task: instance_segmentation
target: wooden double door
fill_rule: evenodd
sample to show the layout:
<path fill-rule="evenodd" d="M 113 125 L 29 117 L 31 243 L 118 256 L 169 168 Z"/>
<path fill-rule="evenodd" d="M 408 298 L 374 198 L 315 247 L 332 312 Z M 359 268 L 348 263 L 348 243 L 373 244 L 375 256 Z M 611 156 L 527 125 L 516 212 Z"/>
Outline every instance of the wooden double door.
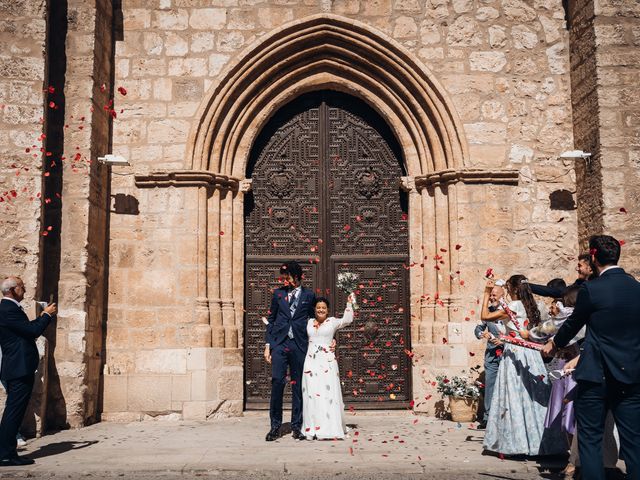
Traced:
<path fill-rule="evenodd" d="M 279 269 L 284 261 L 295 259 L 304 267 L 304 285 L 331 300 L 330 314 L 342 316 L 347 294 L 335 288 L 338 273 L 348 271 L 359 275 L 359 306 L 354 323 L 339 332 L 337 353 L 345 403 L 348 408 L 405 408 L 411 399 L 411 369 L 409 324 L 408 243 L 407 196 L 400 188 L 402 172 L 400 150 L 388 126 L 375 111 L 356 98 L 335 92 L 326 91 L 303 95 L 277 112 L 265 127 L 254 145 L 247 174 L 252 180 L 252 189 L 245 202 L 245 378 L 246 408 L 265 408 L 270 397 L 271 369 L 263 358 L 265 325 L 261 319 L 267 315 L 272 290 L 280 284 Z"/>

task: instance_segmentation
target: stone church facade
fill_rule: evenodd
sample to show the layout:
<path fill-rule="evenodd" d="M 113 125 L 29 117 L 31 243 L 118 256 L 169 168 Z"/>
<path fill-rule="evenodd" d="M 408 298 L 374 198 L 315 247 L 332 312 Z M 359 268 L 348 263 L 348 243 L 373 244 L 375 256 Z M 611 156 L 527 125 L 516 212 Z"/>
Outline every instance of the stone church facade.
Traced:
<path fill-rule="evenodd" d="M 342 302 L 333 280 L 339 269 L 355 269 L 362 273 L 360 324 L 341 336 L 346 401 L 353 408 L 410 408 L 433 415 L 439 404 L 431 382 L 439 372 L 456 373 L 481 363 L 483 345 L 473 337 L 487 267 L 504 276 L 520 272 L 541 283 L 558 276 L 571 280 L 576 257 L 591 233 L 610 233 L 623 240 L 623 266 L 639 274 L 640 126 L 640 6 L 631 0 L 241 0 L 0 0 L 0 275 L 20 274 L 28 284 L 27 301 L 56 298 L 60 309 L 56 327 L 47 332 L 32 424 L 37 429 L 84 425 L 100 420 L 129 420 L 170 415 L 186 419 L 209 419 L 263 407 L 269 372 L 259 356 L 261 316 L 265 315 L 278 264 L 289 256 L 301 261 L 312 286 Z M 108 166 L 96 159 L 110 153 L 126 158 L 131 166 Z M 588 159 L 560 159 L 559 153 L 576 148 L 592 154 Z"/>

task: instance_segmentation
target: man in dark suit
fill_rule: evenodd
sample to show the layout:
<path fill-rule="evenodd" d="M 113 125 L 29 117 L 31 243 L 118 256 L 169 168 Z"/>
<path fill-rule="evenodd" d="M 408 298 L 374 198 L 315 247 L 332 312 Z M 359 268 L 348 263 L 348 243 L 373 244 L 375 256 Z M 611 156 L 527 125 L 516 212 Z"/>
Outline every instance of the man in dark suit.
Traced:
<path fill-rule="evenodd" d="M 543 354 L 550 355 L 556 349 L 565 346 L 586 323 L 587 330 L 574 376 L 578 384 L 575 404 L 579 441 L 579 453 L 582 466 L 582 478 L 586 480 L 605 480 L 605 472 L 603 464 L 602 441 L 606 414 L 608 409 L 612 411 L 620 435 L 621 453 L 627 468 L 627 478 L 636 480 L 640 479 L 640 369 L 640 284 L 617 265 L 620 254 L 620 243 L 609 235 L 592 236 L 589 242 L 591 260 L 599 277 L 583 284 L 579 292 L 574 312 L 564 323 L 554 338 L 543 347 Z"/>
<path fill-rule="evenodd" d="M 0 378 L 5 386 L 7 395 L 5 407 L 0 425 L 0 466 L 15 466 L 33 464 L 33 460 L 17 456 L 16 447 L 16 435 L 24 417 L 32 393 L 39 356 L 35 339 L 41 335 L 57 311 L 56 304 L 48 305 L 37 319 L 30 321 L 20 305 L 26 291 L 23 281 L 17 277 L 9 277 L 4 279 L 1 286 L 3 297 L 0 303 L 0 346 L 2 350 L 2 362 L 0 370 Z"/>
<path fill-rule="evenodd" d="M 265 441 L 272 441 L 279 438 L 282 423 L 283 397 L 288 368 L 290 373 L 292 393 L 292 410 L 291 425 L 293 438 L 300 440 L 307 438 L 300 430 L 302 425 L 302 373 L 308 345 L 307 325 L 309 318 L 314 316 L 315 295 L 313 291 L 302 286 L 303 274 L 302 269 L 296 261 L 290 261 L 281 267 L 280 272 L 284 277 L 285 287 L 274 290 L 269 312 L 264 356 L 267 362 L 272 364 L 272 384 L 270 404 L 270 417 L 271 427 Z"/>

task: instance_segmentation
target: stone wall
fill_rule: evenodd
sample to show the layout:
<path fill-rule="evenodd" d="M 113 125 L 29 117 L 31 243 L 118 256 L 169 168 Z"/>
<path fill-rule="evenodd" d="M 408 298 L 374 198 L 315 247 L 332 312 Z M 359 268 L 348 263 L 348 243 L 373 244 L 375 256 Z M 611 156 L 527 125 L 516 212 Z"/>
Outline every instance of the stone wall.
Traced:
<path fill-rule="evenodd" d="M 65 68 L 58 87 L 64 95 L 64 124 L 56 131 L 64 153 L 62 167 L 54 172 L 61 186 L 58 220 L 60 224 L 59 247 L 59 274 L 57 278 L 45 277 L 45 286 L 58 298 L 59 312 L 55 334 L 51 339 L 48 421 L 51 428 L 78 427 L 97 421 L 99 409 L 100 376 L 102 365 L 102 329 L 105 301 L 109 195 L 109 169 L 96 161 L 97 157 L 109 153 L 111 137 L 111 112 L 113 57 L 112 4 L 108 1 L 89 2 L 82 0 L 56 3 L 62 23 L 56 27 L 66 29 L 64 42 L 51 61 L 63 62 Z"/>
<path fill-rule="evenodd" d="M 640 91 L 636 80 L 640 72 L 638 47 L 640 43 L 640 7 L 634 2 L 581 1 L 571 3 L 571 31 L 572 93 L 575 119 L 574 126 L 577 148 L 593 153 L 591 162 L 578 165 L 579 231 L 581 245 L 586 246 L 589 235 L 603 233 L 611 234 L 624 241 L 622 265 L 637 276 L 640 272 L 637 230 L 640 225 L 640 216 L 636 207 L 640 199 L 640 191 L 637 186 L 640 169 L 638 149 L 640 145 L 640 104 L 637 99 Z"/>
<path fill-rule="evenodd" d="M 5 0 L 0 3 L 0 278 L 10 275 L 19 275 L 25 283 L 27 290 L 23 304 L 32 319 L 35 315 L 33 300 L 39 300 L 40 292 L 38 279 L 40 240 L 43 232 L 41 220 L 42 204 L 43 162 L 47 162 L 47 143 L 43 135 L 43 107 L 46 97 L 44 92 L 45 78 L 46 8 L 41 0 Z M 30 409 L 22 426 L 26 435 L 42 431 L 46 396 L 45 391 L 46 371 L 41 363 Z M 0 410 L 4 409 L 4 390 L 0 388 Z M 39 346 L 44 357 L 45 341 L 40 339 Z"/>
<path fill-rule="evenodd" d="M 112 183 L 113 193 L 135 206 L 135 216 L 123 211 L 111 215 L 111 241 L 108 326 L 106 340 L 105 414 L 111 419 L 175 413 L 199 417 L 218 414 L 221 403 L 230 399 L 234 414 L 242 404 L 242 352 L 234 349 L 230 375 L 220 378 L 220 362 L 188 367 L 192 349 L 213 349 L 206 357 L 220 359 L 198 315 L 198 247 L 195 233 L 202 227 L 200 187 L 138 189 L 132 175 L 191 168 L 186 154 L 200 119 L 196 113 L 208 100 L 208 92 L 242 56 L 242 52 L 279 27 L 294 20 L 325 13 L 363 22 L 374 31 L 392 38 L 425 64 L 456 108 L 470 152 L 467 168 L 517 169 L 521 174 L 518 186 L 462 183 L 449 187 L 449 195 L 455 192 L 454 208 L 447 214 L 457 222 L 455 237 L 462 248 L 447 255 L 447 262 L 436 275 L 453 276 L 446 304 L 435 301 L 435 285 L 426 283 L 424 294 L 430 294 L 431 304 L 411 306 L 416 315 L 413 336 L 415 356 L 414 392 L 418 401 L 432 389 L 427 382 L 440 370 L 456 371 L 479 363 L 483 346 L 471 336 L 479 311 L 476 299 L 482 294 L 484 270 L 491 266 L 501 275 L 524 273 L 542 282 L 559 275 L 571 281 L 577 245 L 573 163 L 559 160 L 557 154 L 573 146 L 569 83 L 568 38 L 561 1 L 463 0 L 419 2 L 410 0 L 342 1 L 291 0 L 284 2 L 226 0 L 201 2 L 162 0 L 152 3 L 133 0 L 123 3 L 124 39 L 116 45 L 116 83 L 129 92 L 117 102 L 123 110 L 114 126 L 114 152 L 129 158 L 133 166 L 119 170 Z M 202 396 L 197 371 L 204 371 L 217 386 Z M 164 385 L 150 401 L 143 399 L 151 377 Z M 234 284 L 235 308 L 242 304 L 242 293 Z M 427 252 L 431 257 L 449 245 L 436 245 Z M 435 265 L 422 261 L 422 268 L 431 270 Z M 213 262 L 226 262 L 224 251 Z M 432 412 L 432 402 L 420 408 Z M 164 357 L 177 359 L 167 366 Z"/>
<path fill-rule="evenodd" d="M 43 117 L 45 70 L 44 50 L 46 37 L 45 8 L 40 1 L 16 1 L 0 2 L 0 158 L 0 214 L 2 218 L 0 225 L 0 276 L 17 275 L 22 277 L 27 287 L 26 302 L 33 300 L 37 295 L 39 241 L 41 236 L 41 204 L 43 149 Z"/>

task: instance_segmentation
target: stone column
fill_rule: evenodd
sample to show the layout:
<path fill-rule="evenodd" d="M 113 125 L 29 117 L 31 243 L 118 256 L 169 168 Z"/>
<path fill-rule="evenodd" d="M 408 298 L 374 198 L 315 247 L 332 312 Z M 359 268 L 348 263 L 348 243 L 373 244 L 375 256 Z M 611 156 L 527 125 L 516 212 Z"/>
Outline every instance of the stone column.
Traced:
<path fill-rule="evenodd" d="M 237 341 L 235 347 L 241 347 L 243 342 L 242 338 L 244 315 L 244 268 L 245 261 L 244 254 L 244 198 L 245 194 L 242 192 L 234 192 L 233 199 L 233 274 L 232 287 L 234 303 L 234 311 Z"/>
<path fill-rule="evenodd" d="M 210 321 L 212 332 L 212 347 L 224 347 L 225 342 L 220 293 L 220 275 L 221 271 L 220 256 L 221 233 L 220 226 L 220 189 L 217 187 L 212 187 L 208 201 L 208 215 L 209 219 L 208 238 L 208 246 L 207 277 Z"/>
<path fill-rule="evenodd" d="M 425 267 L 423 271 L 423 283 L 424 289 L 423 294 L 428 297 L 423 298 L 421 315 L 424 333 L 420 335 L 426 341 L 431 339 L 432 333 L 432 325 L 435 320 L 434 297 L 437 291 L 437 272 L 433 266 L 433 256 L 436 249 L 435 220 L 435 205 L 433 193 L 433 189 L 427 188 L 421 189 L 422 213 L 422 227 L 423 231 L 422 235 L 423 239 L 422 244 L 422 256 Z"/>
<path fill-rule="evenodd" d="M 448 185 L 448 193 L 447 197 L 448 201 L 449 244 L 448 245 L 448 270 L 451 292 L 451 305 L 457 307 L 460 300 L 460 276 L 456 271 L 459 264 L 459 254 L 456 247 L 458 243 L 458 235 L 457 224 L 458 214 L 457 193 L 459 188 L 457 183 L 452 183 Z"/>
<path fill-rule="evenodd" d="M 110 152 L 112 115 L 109 110 L 115 88 L 112 84 L 114 46 L 111 1 L 69 0 L 67 4 L 68 29 L 66 38 L 65 107 L 65 123 L 69 125 L 64 137 L 64 150 L 67 158 L 63 163 L 63 176 L 60 242 L 60 277 L 57 285 L 59 309 L 56 334 L 56 344 L 49 367 L 52 372 L 49 396 L 49 419 L 56 422 L 50 427 L 79 427 L 98 420 L 98 402 L 100 379 L 102 368 L 102 326 L 105 313 L 106 269 L 108 250 L 108 214 L 110 207 L 109 168 L 97 162 L 96 158 Z"/>
<path fill-rule="evenodd" d="M 197 192 L 198 205 L 197 232 L 197 290 L 195 324 L 197 342 L 198 346 L 208 347 L 212 345 L 212 331 L 209 322 L 209 307 L 207 283 L 207 262 L 208 258 L 207 249 L 208 239 L 207 187 L 200 186 Z"/>
<path fill-rule="evenodd" d="M 221 200 L 220 245 L 221 249 L 220 256 L 220 291 L 222 311 L 222 317 L 225 334 L 225 348 L 235 348 L 237 345 L 237 329 L 235 323 L 235 313 L 233 297 L 233 193 L 230 191 L 225 191 L 221 193 Z"/>
<path fill-rule="evenodd" d="M 420 194 L 416 188 L 414 179 L 411 177 L 403 177 L 402 182 L 402 188 L 408 192 L 409 206 L 409 265 L 422 265 L 424 262 L 422 225 L 425 220 L 422 214 L 422 207 Z M 411 340 L 412 344 L 420 342 L 420 332 L 422 299 L 424 295 L 423 274 L 423 268 L 409 268 L 410 301 L 411 327 Z"/>
<path fill-rule="evenodd" d="M 64 96 L 59 90 L 50 95 L 46 90 L 49 81 L 44 48 L 47 38 L 45 2 L 5 2 L 0 9 L 4 29 L 0 46 L 0 262 L 0 281 L 10 275 L 20 276 L 28 289 L 23 303 L 31 319 L 34 315 L 33 300 L 41 300 L 40 294 L 48 294 L 42 286 L 42 271 L 44 267 L 41 253 L 50 233 L 53 244 L 59 234 L 59 224 L 48 223 L 43 215 L 48 178 L 43 178 L 43 166 L 49 165 L 54 158 L 59 162 L 60 154 L 42 134 L 47 131 L 40 119 L 60 111 L 50 109 L 43 114 L 43 105 L 50 101 L 59 102 Z M 42 433 L 45 427 L 44 420 L 47 392 L 46 372 L 47 354 L 38 368 L 40 378 L 36 379 L 31 404 L 22 427 L 28 433 Z M 5 392 L 0 387 L 0 416 L 4 408 Z M 39 349 L 44 354 L 47 341 L 43 337 L 37 341 Z M 20 33 L 9 33 L 10 27 Z M 46 152 L 54 153 L 55 157 L 48 157 Z M 47 231 L 49 225 L 56 230 Z"/>
<path fill-rule="evenodd" d="M 448 307 L 450 299 L 451 289 L 451 283 L 449 274 L 450 268 L 448 251 L 449 243 L 449 201 L 447 195 L 447 190 L 448 186 L 444 184 L 434 185 L 436 237 L 436 250 L 434 256 L 435 267 L 437 279 L 437 293 L 440 299 L 444 304 L 444 308 L 439 308 L 436 304 L 435 317 L 437 322 L 449 322 L 449 314 Z M 441 248 L 447 249 L 447 252 L 441 252 Z"/>

